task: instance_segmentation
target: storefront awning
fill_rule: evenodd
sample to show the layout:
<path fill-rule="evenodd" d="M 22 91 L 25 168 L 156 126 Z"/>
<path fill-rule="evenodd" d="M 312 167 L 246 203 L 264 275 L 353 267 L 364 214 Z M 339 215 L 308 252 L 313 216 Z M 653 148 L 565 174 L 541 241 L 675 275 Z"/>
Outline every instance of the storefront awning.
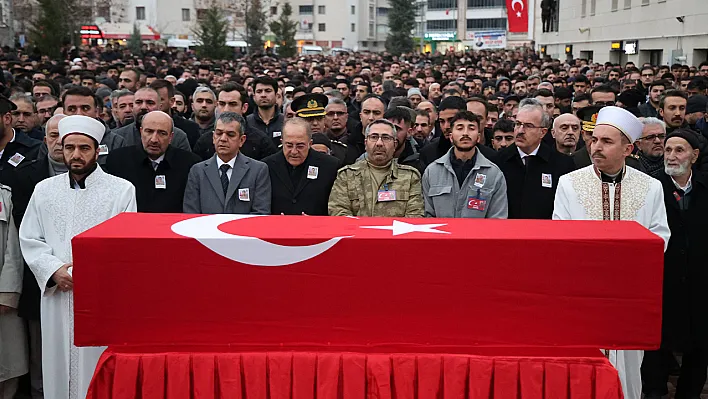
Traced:
<path fill-rule="evenodd" d="M 126 40 L 129 39 L 133 31 L 133 25 L 128 23 L 107 23 L 100 26 L 104 39 L 109 39 L 117 40 L 122 39 Z M 160 39 L 160 33 L 153 28 L 147 25 L 141 25 L 139 27 L 141 39 L 151 41 Z"/>

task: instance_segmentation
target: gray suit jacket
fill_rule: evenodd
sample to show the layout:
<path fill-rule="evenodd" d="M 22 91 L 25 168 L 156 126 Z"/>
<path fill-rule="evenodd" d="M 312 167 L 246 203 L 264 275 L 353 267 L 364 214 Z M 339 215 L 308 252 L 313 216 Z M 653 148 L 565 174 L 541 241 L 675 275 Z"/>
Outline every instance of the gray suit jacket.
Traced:
<path fill-rule="evenodd" d="M 190 170 L 184 195 L 183 207 L 184 213 L 203 214 L 258 214 L 269 215 L 271 211 L 271 186 L 268 166 L 264 163 L 250 158 L 240 153 L 236 159 L 226 195 L 224 194 L 217 165 L 216 155 L 209 159 L 196 164 Z"/>
<path fill-rule="evenodd" d="M 100 145 L 106 145 L 108 152 L 103 151 L 99 153 L 98 164 L 104 166 L 106 162 L 108 155 L 111 151 L 116 150 L 125 146 L 125 141 L 122 137 L 117 135 L 106 125 L 106 129 Z"/>
<path fill-rule="evenodd" d="M 139 129 L 135 123 L 130 124 L 119 128 L 114 129 L 113 133 L 123 138 L 125 143 L 124 146 L 129 146 L 142 145 L 142 143 Z M 191 152 L 191 149 L 188 138 L 185 132 L 175 126 L 174 130 L 174 134 L 171 145 L 176 148 Z"/>

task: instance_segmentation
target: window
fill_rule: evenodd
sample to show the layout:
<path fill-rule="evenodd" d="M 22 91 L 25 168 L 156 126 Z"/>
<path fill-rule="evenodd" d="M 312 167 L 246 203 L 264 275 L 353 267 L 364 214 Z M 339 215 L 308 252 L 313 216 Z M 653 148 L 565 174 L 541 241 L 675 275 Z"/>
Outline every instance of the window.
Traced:
<path fill-rule="evenodd" d="M 145 20 L 146 18 L 145 11 L 145 7 L 139 6 L 140 7 L 136 7 L 136 20 Z"/>
<path fill-rule="evenodd" d="M 611 5 L 611 11 L 613 11 L 613 12 L 618 10 L 618 4 L 619 0 L 612 0 Z"/>
<path fill-rule="evenodd" d="M 581 3 L 581 17 L 586 17 L 587 0 L 582 0 Z"/>
<path fill-rule="evenodd" d="M 326 9 L 325 5 L 319 5 L 318 8 L 318 14 L 323 15 L 325 14 L 325 7 Z"/>
<path fill-rule="evenodd" d="M 488 19 L 467 19 L 467 30 L 473 30 L 471 31 L 482 30 L 489 30 L 506 29 L 507 25 L 507 18 L 492 18 Z"/>
<path fill-rule="evenodd" d="M 97 6 L 97 17 L 102 18 L 107 22 L 111 22 L 111 18 L 110 7 L 108 6 Z M 1 13 L 0 11 L 0 20 L 2 20 Z"/>
<path fill-rule="evenodd" d="M 389 9 L 387 8 L 383 8 L 379 7 L 381 8 L 377 8 L 377 15 L 380 16 L 384 16 L 384 17 L 388 15 Z"/>
<path fill-rule="evenodd" d="M 204 20 L 205 19 L 207 10 L 205 9 L 196 9 L 196 17 L 198 21 Z"/>
<path fill-rule="evenodd" d="M 312 15 L 313 13 L 313 6 L 311 5 L 300 5 L 299 8 L 299 14 L 302 15 Z"/>
<path fill-rule="evenodd" d="M 271 6 L 270 8 L 270 12 L 271 16 L 273 16 L 277 15 L 277 6 Z"/>
<path fill-rule="evenodd" d="M 190 9 L 186 8 L 183 8 L 182 11 L 182 21 L 190 21 Z"/>
<path fill-rule="evenodd" d="M 363 41 L 361 42 L 362 46 L 363 47 L 367 47 L 368 44 L 367 41 Z"/>
<path fill-rule="evenodd" d="M 368 32 L 368 36 L 372 38 L 375 34 L 375 10 L 374 6 L 369 6 L 369 17 Z"/>
<path fill-rule="evenodd" d="M 326 30 L 326 28 L 325 23 L 319 23 L 318 26 L 318 31 L 321 32 L 325 32 Z"/>
<path fill-rule="evenodd" d="M 595 15 L 596 11 L 596 0 L 589 0 L 591 1 L 590 10 L 590 15 L 593 16 Z"/>
<path fill-rule="evenodd" d="M 375 26 L 373 21 L 371 21 L 370 23 L 369 21 L 368 32 L 368 36 L 373 38 L 375 30 Z"/>
<path fill-rule="evenodd" d="M 351 32 L 356 32 L 356 25 L 355 23 L 351 23 Z"/>
<path fill-rule="evenodd" d="M 496 8 L 505 7 L 505 0 L 467 0 L 467 5 L 468 9 L 471 8 Z"/>
<path fill-rule="evenodd" d="M 355 15 L 356 11 L 356 8 L 353 4 L 351 7 L 351 15 Z"/>
<path fill-rule="evenodd" d="M 624 9 L 630 9 L 631 7 L 631 0 L 624 0 Z"/>
<path fill-rule="evenodd" d="M 650 0 L 642 0 L 642 5 L 648 5 L 650 4 Z"/>
<path fill-rule="evenodd" d="M 429 10 L 446 10 L 457 9 L 457 0 L 427 0 L 427 5 Z"/>
<path fill-rule="evenodd" d="M 457 20 L 427 20 L 426 23 L 427 31 L 451 31 L 457 29 Z"/>

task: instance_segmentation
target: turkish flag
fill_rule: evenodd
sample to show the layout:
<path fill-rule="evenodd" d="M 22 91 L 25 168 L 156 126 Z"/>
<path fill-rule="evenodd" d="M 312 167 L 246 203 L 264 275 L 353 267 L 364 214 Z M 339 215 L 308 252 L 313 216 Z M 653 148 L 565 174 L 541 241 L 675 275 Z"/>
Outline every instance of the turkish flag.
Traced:
<path fill-rule="evenodd" d="M 528 32 L 528 0 L 506 0 L 508 20 L 508 31 L 513 33 Z"/>
<path fill-rule="evenodd" d="M 661 336 L 661 292 L 663 272 L 663 241 L 635 222 L 447 219 L 406 219 L 294 216 L 149 214 L 125 213 L 73 238 L 75 341 L 78 346 L 125 345 L 211 345 L 234 344 L 245 346 L 328 348 L 334 350 L 390 347 L 395 352 L 449 348 L 457 353 L 476 346 L 536 346 L 647 349 L 658 348 Z"/>

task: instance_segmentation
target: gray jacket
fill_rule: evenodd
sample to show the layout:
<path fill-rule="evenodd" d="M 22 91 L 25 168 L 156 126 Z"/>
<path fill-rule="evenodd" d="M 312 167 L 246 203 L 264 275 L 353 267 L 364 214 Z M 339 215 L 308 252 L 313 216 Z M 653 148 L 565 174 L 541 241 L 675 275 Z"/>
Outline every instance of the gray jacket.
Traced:
<path fill-rule="evenodd" d="M 105 124 L 106 128 L 104 135 L 100 144 L 99 152 L 98 165 L 104 166 L 106 162 L 109 152 L 125 146 L 125 140 L 121 136 L 117 135 Z"/>
<path fill-rule="evenodd" d="M 124 142 L 124 146 L 131 146 L 142 145 L 140 132 L 136 124 L 134 122 L 130 124 L 113 130 L 113 133 L 123 138 Z M 174 126 L 174 134 L 171 145 L 176 148 L 191 152 L 191 149 L 187 135 L 184 131 Z"/>
<path fill-rule="evenodd" d="M 446 154 L 429 165 L 423 174 L 422 183 L 423 196 L 425 203 L 425 216 L 440 218 L 497 218 L 504 219 L 508 217 L 507 187 L 504 176 L 499 167 L 490 161 L 477 150 L 476 163 L 460 187 L 459 183 L 451 164 L 450 155 L 455 148 L 451 148 Z"/>
<path fill-rule="evenodd" d="M 271 215 L 271 187 L 269 171 L 265 163 L 250 158 L 242 154 L 238 154 L 233 169 L 226 195 L 224 195 L 215 153 L 210 159 L 196 164 L 190 169 L 183 200 L 183 209 L 185 213 L 202 214 L 254 214 Z"/>

